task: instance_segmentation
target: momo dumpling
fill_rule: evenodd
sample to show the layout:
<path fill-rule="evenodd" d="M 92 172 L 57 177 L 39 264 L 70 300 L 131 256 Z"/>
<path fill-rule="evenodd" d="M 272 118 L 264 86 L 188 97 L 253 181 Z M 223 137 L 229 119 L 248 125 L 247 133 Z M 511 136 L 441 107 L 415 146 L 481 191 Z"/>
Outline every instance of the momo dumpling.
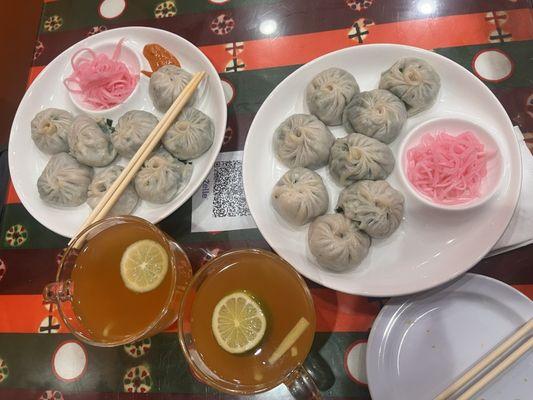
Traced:
<path fill-rule="evenodd" d="M 68 151 L 68 146 L 67 135 L 72 125 L 73 117 L 71 113 L 65 110 L 54 108 L 48 108 L 37 113 L 31 122 L 31 137 L 38 148 L 45 153 L 50 154 L 55 154 Z"/>
<path fill-rule="evenodd" d="M 367 256 L 371 241 L 370 237 L 365 233 L 357 228 L 355 223 L 340 214 L 326 214 L 315 219 L 310 225 L 308 235 L 308 242 L 310 251 L 315 257 L 318 263 L 325 268 L 340 272 L 357 265 Z"/>
<path fill-rule="evenodd" d="M 164 65 L 151 74 L 149 85 L 149 94 L 156 109 L 161 112 L 166 112 L 185 87 L 192 79 L 192 75 L 182 68 L 172 65 Z M 189 101 L 189 104 L 193 104 L 196 91 L 195 92 Z"/>
<path fill-rule="evenodd" d="M 122 172 L 124 168 L 118 165 L 113 165 L 97 173 L 96 173 L 91 183 L 88 188 L 88 195 L 87 202 L 91 208 L 95 208 L 109 188 Z M 131 213 L 135 208 L 138 202 L 139 198 L 134 188 L 132 183 L 130 183 L 123 192 L 118 200 L 108 213 L 108 216 L 127 215 Z"/>
<path fill-rule="evenodd" d="M 331 149 L 329 164 L 329 169 L 330 173 L 337 182 L 344 186 L 359 180 L 374 180 L 385 179 L 392 171 L 394 167 L 395 161 L 392 151 L 388 146 L 377 140 L 358 133 L 354 133 L 341 138 L 336 139 Z"/>
<path fill-rule="evenodd" d="M 158 123 L 159 121 L 157 117 L 150 112 L 139 110 L 130 110 L 120 117 L 114 131 L 111 134 L 111 141 L 118 154 L 124 157 L 129 158 L 133 157 L 134 155 L 141 146 Z"/>
<path fill-rule="evenodd" d="M 212 145 L 214 138 L 214 126 L 212 121 L 207 115 L 193 107 L 188 107 L 181 112 L 162 138 L 163 145 L 172 155 L 181 160 L 190 160 L 198 157 L 207 151 Z"/>
<path fill-rule="evenodd" d="M 343 125 L 347 132 L 357 132 L 376 139 L 388 144 L 395 140 L 399 134 L 407 118 L 407 112 L 404 103 L 390 91 L 379 89 L 359 93 L 355 95 L 345 109 L 343 115 Z"/>
<path fill-rule="evenodd" d="M 330 149 L 335 139 L 333 135 L 326 125 L 314 116 L 305 114 L 294 114 L 286 119 L 279 125 L 274 134 L 274 149 L 277 156 L 284 164 L 290 168 L 299 167 L 314 169 L 327 165 Z"/>
<path fill-rule="evenodd" d="M 342 122 L 342 115 L 345 108 L 354 95 L 359 92 L 359 87 L 354 77 L 348 72 L 339 68 L 329 68 L 316 75 L 308 85 L 306 89 L 306 102 L 310 112 L 316 116 L 327 125 L 340 125 Z"/>
<path fill-rule="evenodd" d="M 390 186 L 387 182 L 382 180 L 376 181 L 363 180 L 355 183 L 343 189 L 339 196 L 336 211 L 342 214 L 357 224 L 358 229 L 362 230 L 372 237 L 377 238 L 385 238 L 389 236 L 397 229 L 401 222 L 404 212 L 404 197 L 401 193 Z"/>
<path fill-rule="evenodd" d="M 408 115 L 412 116 L 431 107 L 435 102 L 441 86 L 439 75 L 431 65 L 422 59 L 409 57 L 400 59 L 390 68 L 381 74 L 379 88 L 388 90 L 398 97 L 405 103 Z"/>
<path fill-rule="evenodd" d="M 184 163 L 176 159 L 164 149 L 160 148 L 145 161 L 143 166 L 136 176 L 134 182 L 136 190 L 140 198 L 149 202 L 160 204 L 169 202 L 188 182 L 192 174 L 192 165 Z"/>
<path fill-rule="evenodd" d="M 90 117 L 85 115 L 81 115 L 76 117 L 73 121 L 71 129 L 68 135 L 68 142 L 71 155 L 83 164 L 94 167 L 102 167 L 111 163 L 117 154 L 111 142 L 109 134 L 103 131 L 96 121 Z"/>
<path fill-rule="evenodd" d="M 93 175 L 93 169 L 81 164 L 74 158 L 66 153 L 59 153 L 52 156 L 38 179 L 37 184 L 38 191 L 41 199 L 50 205 L 64 207 L 72 207 L 82 205 L 87 199 L 87 194 L 89 185 Z"/>
<path fill-rule="evenodd" d="M 329 197 L 325 186 L 320 175 L 313 171 L 305 168 L 297 167 L 286 172 L 279 180 L 274 187 L 271 198 L 274 209 L 286 220 L 293 225 L 303 225 L 309 222 L 318 216 L 323 214 L 327 211 L 329 203 Z"/>

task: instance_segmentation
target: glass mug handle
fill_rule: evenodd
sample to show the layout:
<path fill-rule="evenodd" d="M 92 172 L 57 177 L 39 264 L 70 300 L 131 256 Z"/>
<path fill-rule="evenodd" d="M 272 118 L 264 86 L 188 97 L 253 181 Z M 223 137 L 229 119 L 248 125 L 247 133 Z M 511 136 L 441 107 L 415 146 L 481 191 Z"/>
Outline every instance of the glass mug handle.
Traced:
<path fill-rule="evenodd" d="M 315 382 L 306 368 L 302 365 L 301 365 L 293 371 L 288 377 L 284 383 L 287 387 L 289 391 L 295 399 L 300 400 L 318 400 L 322 399 L 320 392 Z"/>

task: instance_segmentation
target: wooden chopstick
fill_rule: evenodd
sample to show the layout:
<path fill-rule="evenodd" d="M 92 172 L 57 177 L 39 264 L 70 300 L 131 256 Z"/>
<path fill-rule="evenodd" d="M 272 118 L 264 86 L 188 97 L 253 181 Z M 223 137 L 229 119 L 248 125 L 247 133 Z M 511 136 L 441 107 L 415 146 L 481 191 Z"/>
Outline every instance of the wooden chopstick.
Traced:
<path fill-rule="evenodd" d="M 88 226 L 104 218 L 120 197 L 126 188 L 145 161 L 157 145 L 176 117 L 193 94 L 195 90 L 205 76 L 204 71 L 195 74 L 191 80 L 182 91 L 139 149 L 130 160 L 127 165 L 111 186 L 108 189 L 98 204 L 92 211 L 79 230 L 78 234 Z M 73 243 L 75 236 L 69 242 L 69 246 Z"/>
<path fill-rule="evenodd" d="M 467 390 L 462 395 L 457 398 L 457 400 L 468 400 L 472 398 L 472 396 L 484 388 L 488 384 L 502 373 L 511 365 L 521 357 L 528 351 L 533 348 L 533 336 L 524 343 L 514 351 L 500 363 Z"/>
<path fill-rule="evenodd" d="M 116 202 L 145 161 L 159 143 L 159 142 L 170 126 L 174 121 L 176 117 L 186 104 L 205 75 L 205 71 L 195 74 L 189 83 L 182 91 L 140 148 L 122 172 L 127 171 L 123 179 L 121 173 L 115 182 L 118 182 L 115 189 L 109 196 L 108 202 L 102 197 L 102 207 L 91 223 L 93 223 L 105 217 Z"/>
<path fill-rule="evenodd" d="M 503 354 L 519 342 L 533 330 L 533 318 L 523 324 L 518 330 L 490 352 L 467 371 L 458 379 L 437 396 L 433 400 L 446 400 L 466 384 Z M 493 369 L 495 370 L 500 366 L 498 366 Z"/>

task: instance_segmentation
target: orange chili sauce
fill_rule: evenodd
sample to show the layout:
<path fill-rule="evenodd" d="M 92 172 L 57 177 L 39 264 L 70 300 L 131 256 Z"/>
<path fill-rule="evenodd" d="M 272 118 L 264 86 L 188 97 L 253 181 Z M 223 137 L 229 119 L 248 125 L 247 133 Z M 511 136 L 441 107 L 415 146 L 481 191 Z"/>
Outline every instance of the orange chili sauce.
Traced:
<path fill-rule="evenodd" d="M 167 50 L 163 47 L 158 44 L 152 43 L 144 46 L 143 50 L 143 54 L 149 63 L 151 67 L 152 71 L 140 71 L 144 74 L 149 77 L 152 75 L 153 71 L 157 71 L 161 67 L 165 65 L 174 65 L 179 67 L 181 66 L 177 58 Z"/>

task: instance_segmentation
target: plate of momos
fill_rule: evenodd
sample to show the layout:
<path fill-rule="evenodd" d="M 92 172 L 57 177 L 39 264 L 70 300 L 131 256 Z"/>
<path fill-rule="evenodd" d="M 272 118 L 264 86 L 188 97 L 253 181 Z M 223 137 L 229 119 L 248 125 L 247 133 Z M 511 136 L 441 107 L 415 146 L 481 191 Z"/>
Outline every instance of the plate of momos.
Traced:
<path fill-rule="evenodd" d="M 83 222 L 135 153 L 195 72 L 206 71 L 206 77 L 197 89 L 186 107 L 178 116 L 164 136 L 159 147 L 150 155 L 109 214 L 114 215 L 134 214 L 155 223 L 166 217 L 192 196 L 212 167 L 222 145 L 226 125 L 227 109 L 220 79 L 212 64 L 202 52 L 188 41 L 170 32 L 144 27 L 128 27 L 109 30 L 83 40 L 63 52 L 42 71 L 29 88 L 20 104 L 13 123 L 9 145 L 9 161 L 11 177 L 18 196 L 27 210 L 43 225 L 61 235 L 71 237 L 76 233 Z M 119 42 L 138 55 L 141 70 L 152 71 L 149 62 L 143 56 L 143 47 L 148 44 L 158 44 L 178 58 L 181 67 L 170 65 L 160 66 L 150 77 L 140 74 L 135 90 L 126 101 L 108 110 L 91 112 L 77 106 L 62 82 L 72 74 L 71 58 L 81 49 L 114 48 Z"/>
<path fill-rule="evenodd" d="M 488 88 L 471 73 L 456 63 L 430 51 L 403 45 L 377 44 L 352 47 L 325 55 L 299 68 L 278 85 L 265 101 L 255 117 L 246 140 L 243 165 L 244 188 L 251 213 L 259 229 L 272 248 L 308 278 L 324 286 L 347 293 L 371 296 L 392 296 L 408 294 L 434 287 L 462 274 L 488 253 L 507 227 L 518 200 L 521 181 L 521 165 L 519 149 L 512 125 L 504 109 Z M 437 117 L 460 117 L 490 125 L 505 165 L 501 183 L 496 194 L 484 206 L 462 211 L 442 210 L 425 204 L 413 196 L 400 176 L 399 148 L 409 132 L 419 124 Z"/>

